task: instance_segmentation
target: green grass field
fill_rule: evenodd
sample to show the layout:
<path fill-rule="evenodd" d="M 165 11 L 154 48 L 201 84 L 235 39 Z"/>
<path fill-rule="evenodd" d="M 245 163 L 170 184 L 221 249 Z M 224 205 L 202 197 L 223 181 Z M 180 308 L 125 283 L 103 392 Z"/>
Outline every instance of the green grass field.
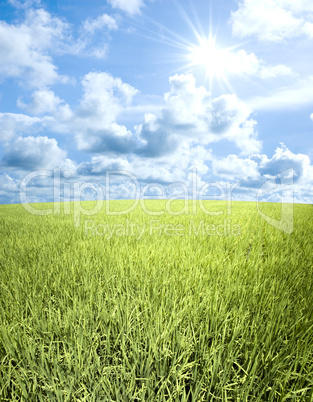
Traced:
<path fill-rule="evenodd" d="M 223 203 L 207 201 L 209 211 L 224 210 L 222 215 L 210 216 L 198 209 L 197 214 L 149 216 L 139 208 L 126 215 L 110 216 L 100 212 L 95 216 L 82 217 L 80 227 L 74 227 L 73 214 L 41 216 L 31 215 L 19 205 L 1 205 L 0 213 L 0 401 L 269 401 L 313 401 L 313 205 L 294 205 L 294 231 L 290 235 L 282 232 L 261 219 L 254 203 L 233 202 L 231 215 L 227 215 Z M 280 216 L 279 204 L 265 204 L 261 207 L 271 216 Z M 162 212 L 165 203 L 161 201 L 149 201 L 149 209 Z M 112 206 L 117 210 L 128 205 L 126 201 L 116 201 Z M 179 211 L 182 202 L 177 200 L 175 207 Z M 49 203 L 35 208 L 50 208 Z"/>

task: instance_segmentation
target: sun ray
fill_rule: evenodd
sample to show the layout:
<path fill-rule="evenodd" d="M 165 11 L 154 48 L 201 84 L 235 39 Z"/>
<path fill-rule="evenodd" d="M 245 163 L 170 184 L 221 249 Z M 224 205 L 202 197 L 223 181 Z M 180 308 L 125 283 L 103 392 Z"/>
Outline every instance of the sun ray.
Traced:
<path fill-rule="evenodd" d="M 216 44 L 216 38 L 211 34 L 207 37 L 201 36 L 198 32 L 196 35 L 197 43 L 189 47 L 187 57 L 189 61 L 189 66 L 196 68 L 200 68 L 204 70 L 205 78 L 205 82 L 209 82 L 210 90 L 212 89 L 214 80 L 221 81 L 230 89 L 230 85 L 227 78 L 227 74 L 229 67 L 229 63 L 231 59 L 231 52 L 230 48 L 221 49 Z"/>
<path fill-rule="evenodd" d="M 160 58 L 160 63 L 174 63 L 176 71 L 187 71 L 203 78 L 203 85 L 207 86 L 211 93 L 214 86 L 220 90 L 224 87 L 229 91 L 233 92 L 229 79 L 229 77 L 232 73 L 230 69 L 231 61 L 234 60 L 236 50 L 241 46 L 238 44 L 223 48 L 218 46 L 217 41 L 217 33 L 218 29 L 213 29 L 212 6 L 212 1 L 209 0 L 209 8 L 210 6 L 207 34 L 204 33 L 203 25 L 195 11 L 191 0 L 189 2 L 191 13 L 187 13 L 185 7 L 177 0 L 172 0 L 185 23 L 192 35 L 182 35 L 152 19 L 148 17 L 143 18 L 148 24 L 142 25 L 138 23 L 134 25 L 139 27 L 147 33 L 146 38 L 166 45 L 178 50 Z M 178 64 L 181 63 L 181 68 Z"/>

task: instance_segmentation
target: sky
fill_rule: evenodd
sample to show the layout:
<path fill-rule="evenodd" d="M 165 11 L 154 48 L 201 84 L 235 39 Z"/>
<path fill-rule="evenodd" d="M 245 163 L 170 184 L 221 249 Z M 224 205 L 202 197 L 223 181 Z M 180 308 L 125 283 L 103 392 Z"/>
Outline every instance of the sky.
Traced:
<path fill-rule="evenodd" d="M 222 197 L 223 189 L 233 185 L 232 199 L 281 201 L 283 186 L 291 185 L 294 202 L 313 203 L 313 0 L 174 0 L 0 0 L 0 204 L 21 202 L 21 189 L 27 193 L 27 200 L 33 202 L 54 201 L 56 196 L 63 200 L 73 199 L 77 191 L 84 200 L 100 196 L 96 188 L 106 188 L 106 196 L 118 199 L 133 198 L 138 185 L 147 197 L 178 197 L 195 189 L 207 198 Z"/>

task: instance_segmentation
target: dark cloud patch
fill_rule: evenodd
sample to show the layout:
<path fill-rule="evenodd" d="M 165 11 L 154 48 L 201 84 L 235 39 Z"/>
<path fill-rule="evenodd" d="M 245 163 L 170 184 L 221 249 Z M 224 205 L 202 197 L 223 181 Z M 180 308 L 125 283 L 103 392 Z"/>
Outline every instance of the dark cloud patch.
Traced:
<path fill-rule="evenodd" d="M 288 149 L 283 145 L 277 149 L 274 155 L 271 159 L 264 159 L 260 166 L 259 172 L 263 175 L 267 175 L 275 177 L 281 174 L 290 169 L 293 169 L 294 178 L 294 182 L 298 182 L 303 176 L 305 171 L 310 164 L 309 156 L 301 154 L 294 154 Z"/>
<path fill-rule="evenodd" d="M 15 168 L 28 171 L 44 168 L 52 168 L 61 165 L 66 157 L 66 152 L 58 147 L 57 141 L 54 139 L 50 139 L 47 137 L 34 137 L 31 136 L 23 138 L 19 137 L 17 140 L 7 146 L 5 150 L 5 153 L 2 159 L 2 166 L 9 168 Z"/>

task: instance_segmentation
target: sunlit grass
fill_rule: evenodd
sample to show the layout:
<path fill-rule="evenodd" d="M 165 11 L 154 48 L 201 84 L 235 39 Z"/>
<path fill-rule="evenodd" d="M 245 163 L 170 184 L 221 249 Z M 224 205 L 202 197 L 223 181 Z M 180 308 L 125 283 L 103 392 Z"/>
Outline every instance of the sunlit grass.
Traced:
<path fill-rule="evenodd" d="M 139 208 L 127 215 L 109 216 L 104 213 L 82 218 L 80 227 L 75 229 L 73 215 L 33 216 L 17 205 L 0 206 L 0 400 L 109 401 L 311 401 L 313 397 L 313 253 L 312 243 L 313 227 L 313 207 L 309 205 L 295 205 L 294 232 L 289 236 L 260 219 L 254 203 L 233 203 L 230 216 L 224 203 L 206 202 L 208 210 L 216 212 L 222 209 L 223 215 L 206 215 L 199 207 L 195 215 L 191 211 L 180 216 L 163 215 L 150 216 Z M 273 216 L 279 215 L 279 204 L 264 204 L 263 209 Z M 164 201 L 151 201 L 146 205 L 153 211 L 164 211 Z M 209 234 L 198 231 L 201 221 L 214 226 Z M 113 209 L 120 210 L 131 204 L 120 201 L 113 204 Z M 216 228 L 226 223 L 226 232 L 219 235 Z M 171 206 L 178 211 L 183 207 L 182 200 Z M 139 229 L 146 228 L 139 238 Z M 108 227 L 114 232 L 110 237 Z M 133 223 L 133 234 L 129 229 Z"/>

